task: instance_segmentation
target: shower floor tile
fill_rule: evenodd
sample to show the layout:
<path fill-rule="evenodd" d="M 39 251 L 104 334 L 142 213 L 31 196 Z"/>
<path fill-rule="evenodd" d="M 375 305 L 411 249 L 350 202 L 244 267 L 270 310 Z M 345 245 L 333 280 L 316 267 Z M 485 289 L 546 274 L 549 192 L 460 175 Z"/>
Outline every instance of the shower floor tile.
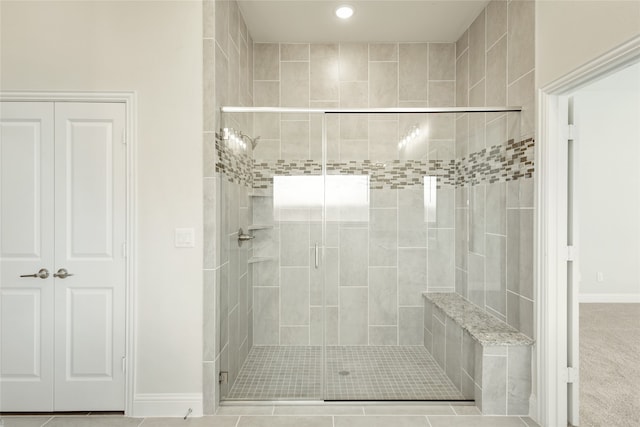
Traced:
<path fill-rule="evenodd" d="M 326 393 L 322 397 L 322 347 L 317 346 L 297 347 L 273 346 L 261 346 L 252 348 L 227 398 L 235 400 L 397 400 L 465 400 L 460 392 L 456 389 L 423 346 L 327 346 Z"/>
<path fill-rule="evenodd" d="M 322 347 L 318 346 L 254 346 L 249 353 L 244 364 L 240 370 L 235 382 L 226 399 L 249 400 L 318 400 L 322 398 L 321 384 L 322 372 Z"/>
<path fill-rule="evenodd" d="M 423 346 L 333 346 L 327 348 L 326 400 L 465 400 L 462 396 Z"/>

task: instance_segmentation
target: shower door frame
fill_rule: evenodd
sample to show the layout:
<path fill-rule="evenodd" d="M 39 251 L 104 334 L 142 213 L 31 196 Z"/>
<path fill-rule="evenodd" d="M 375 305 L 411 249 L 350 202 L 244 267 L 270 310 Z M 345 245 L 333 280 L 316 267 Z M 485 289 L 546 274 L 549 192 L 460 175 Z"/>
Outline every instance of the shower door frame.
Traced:
<path fill-rule="evenodd" d="M 326 298 L 326 272 L 325 268 L 327 232 L 326 194 L 327 163 L 327 140 L 326 117 L 330 114 L 421 114 L 476 113 L 522 112 L 522 106 L 490 107 L 452 107 L 430 108 L 364 108 L 360 109 L 352 108 L 325 109 L 319 108 L 267 107 L 250 107 L 222 106 L 220 112 L 225 113 L 289 113 L 322 114 L 322 142 L 321 175 L 323 182 L 323 197 L 321 221 L 322 227 L 320 247 L 316 243 L 316 267 L 322 269 L 322 282 L 321 291 L 322 305 L 322 350 L 321 395 L 319 399 L 305 400 L 242 400 L 236 399 L 220 400 L 220 405 L 238 406 L 258 404 L 293 405 L 320 404 L 351 404 L 356 403 L 373 404 L 384 399 L 362 401 L 336 400 L 326 400 L 327 347 L 326 316 L 327 309 Z M 385 400 L 385 404 L 394 403 L 423 403 L 426 401 L 409 401 L 403 400 L 389 401 Z M 309 268 L 314 268 L 310 263 Z M 466 401 L 460 401 L 461 405 Z"/>

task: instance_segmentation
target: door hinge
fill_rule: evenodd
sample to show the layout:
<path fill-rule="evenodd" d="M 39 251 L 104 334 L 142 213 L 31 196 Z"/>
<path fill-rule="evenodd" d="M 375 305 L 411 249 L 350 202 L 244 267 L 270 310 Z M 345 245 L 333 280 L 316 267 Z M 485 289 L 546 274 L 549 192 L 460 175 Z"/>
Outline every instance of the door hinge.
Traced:
<path fill-rule="evenodd" d="M 128 243 L 124 242 L 122 244 L 122 256 L 123 258 L 127 258 L 127 244 Z"/>
<path fill-rule="evenodd" d="M 578 369 L 571 367 L 567 367 L 566 370 L 566 382 L 569 383 L 576 383 L 578 379 Z"/>
<path fill-rule="evenodd" d="M 575 259 L 575 251 L 574 246 L 567 246 L 567 261 L 574 261 Z"/>
<path fill-rule="evenodd" d="M 122 357 L 121 363 L 122 363 L 121 369 L 122 367 L 122 372 L 125 373 L 126 371 L 126 357 Z"/>
<path fill-rule="evenodd" d="M 567 139 L 570 140 L 574 140 L 575 142 L 576 136 L 576 126 L 573 124 L 568 124 L 567 127 Z"/>
<path fill-rule="evenodd" d="M 222 384 L 228 384 L 228 372 L 226 371 L 222 371 L 220 372 L 219 373 L 219 383 Z"/>

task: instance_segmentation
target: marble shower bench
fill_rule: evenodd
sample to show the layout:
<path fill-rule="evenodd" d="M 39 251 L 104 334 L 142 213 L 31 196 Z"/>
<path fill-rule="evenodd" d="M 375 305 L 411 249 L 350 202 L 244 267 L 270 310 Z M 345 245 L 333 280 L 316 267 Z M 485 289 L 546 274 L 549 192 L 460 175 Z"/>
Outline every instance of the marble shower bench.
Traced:
<path fill-rule="evenodd" d="M 474 399 L 478 408 L 486 415 L 528 415 L 531 390 L 531 357 L 533 340 L 454 293 L 422 293 L 425 299 L 424 308 L 424 345 L 448 377 L 467 399 Z"/>

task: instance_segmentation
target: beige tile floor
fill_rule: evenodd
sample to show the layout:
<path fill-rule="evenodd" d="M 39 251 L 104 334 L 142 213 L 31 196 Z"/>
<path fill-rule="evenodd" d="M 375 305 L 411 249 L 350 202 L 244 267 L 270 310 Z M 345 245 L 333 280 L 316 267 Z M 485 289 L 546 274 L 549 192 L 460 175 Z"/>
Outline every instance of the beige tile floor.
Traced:
<path fill-rule="evenodd" d="M 30 416 L 3 416 L 4 427 L 181 427 L 351 427 L 537 427 L 529 417 L 508 417 L 480 416 L 477 408 L 469 406 L 433 405 L 389 406 L 382 405 L 368 406 L 351 406 L 333 405 L 331 406 L 259 406 L 255 407 L 227 406 L 219 408 L 217 415 L 184 420 L 180 418 L 129 418 L 118 415 Z"/>

